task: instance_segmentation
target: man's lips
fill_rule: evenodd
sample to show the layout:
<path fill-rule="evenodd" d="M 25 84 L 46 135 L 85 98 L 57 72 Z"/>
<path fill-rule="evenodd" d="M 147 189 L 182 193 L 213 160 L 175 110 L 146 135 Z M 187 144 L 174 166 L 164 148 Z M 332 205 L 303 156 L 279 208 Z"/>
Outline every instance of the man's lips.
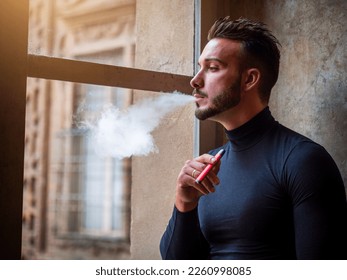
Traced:
<path fill-rule="evenodd" d="M 197 100 L 200 99 L 207 98 L 207 94 L 204 93 L 200 91 L 196 90 L 194 90 L 193 95 Z"/>
<path fill-rule="evenodd" d="M 196 99 L 200 99 L 205 98 L 205 97 L 199 94 L 194 94 L 194 96 Z"/>

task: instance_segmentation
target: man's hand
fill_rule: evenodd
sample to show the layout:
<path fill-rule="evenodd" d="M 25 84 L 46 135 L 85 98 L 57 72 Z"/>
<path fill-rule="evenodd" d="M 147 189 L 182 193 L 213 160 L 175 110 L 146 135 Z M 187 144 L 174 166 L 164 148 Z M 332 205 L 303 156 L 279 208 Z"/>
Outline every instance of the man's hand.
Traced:
<path fill-rule="evenodd" d="M 216 191 L 214 186 L 219 184 L 219 180 L 217 176 L 220 166 L 220 161 L 216 163 L 212 169 L 202 182 L 199 184 L 195 182 L 196 179 L 199 175 L 209 163 L 213 163 L 215 160 L 214 156 L 208 154 L 204 154 L 194 159 L 186 161 L 177 179 L 176 196 L 176 208 L 181 212 L 187 212 L 192 210 L 197 206 L 199 199 L 202 195 L 206 195 L 210 193 Z"/>

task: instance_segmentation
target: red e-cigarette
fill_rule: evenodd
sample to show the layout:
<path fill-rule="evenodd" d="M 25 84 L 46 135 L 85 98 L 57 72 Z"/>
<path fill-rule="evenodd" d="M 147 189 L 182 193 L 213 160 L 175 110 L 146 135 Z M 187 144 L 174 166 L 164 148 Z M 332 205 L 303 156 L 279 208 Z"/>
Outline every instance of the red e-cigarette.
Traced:
<path fill-rule="evenodd" d="M 209 163 L 202 172 L 197 178 L 195 181 L 196 183 L 200 184 L 210 171 L 213 167 L 221 158 L 224 155 L 225 151 L 226 150 L 222 149 L 215 155 L 215 161 L 213 163 Z"/>

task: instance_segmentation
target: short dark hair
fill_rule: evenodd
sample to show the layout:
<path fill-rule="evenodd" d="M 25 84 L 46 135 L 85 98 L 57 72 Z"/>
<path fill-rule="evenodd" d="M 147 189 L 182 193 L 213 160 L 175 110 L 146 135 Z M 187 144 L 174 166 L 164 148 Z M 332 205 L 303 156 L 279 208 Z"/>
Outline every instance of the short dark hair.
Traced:
<path fill-rule="evenodd" d="M 257 67 L 262 73 L 263 77 L 260 82 L 260 97 L 263 101 L 268 102 L 270 97 L 271 90 L 277 81 L 279 70 L 280 52 L 278 47 L 280 44 L 276 37 L 268 30 L 267 26 L 263 23 L 244 18 L 240 18 L 236 20 L 232 20 L 228 15 L 227 17 L 218 19 L 210 29 L 208 35 L 208 40 L 215 38 L 225 38 L 241 42 L 245 54 L 244 67 Z"/>

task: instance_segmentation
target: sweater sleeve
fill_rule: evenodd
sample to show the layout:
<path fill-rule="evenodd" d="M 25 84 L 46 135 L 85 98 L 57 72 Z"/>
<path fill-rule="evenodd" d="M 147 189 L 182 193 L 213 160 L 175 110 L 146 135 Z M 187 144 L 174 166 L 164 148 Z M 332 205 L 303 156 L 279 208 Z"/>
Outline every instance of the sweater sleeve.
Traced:
<path fill-rule="evenodd" d="M 347 248 L 346 244 L 347 238 L 347 215 L 346 196 L 343 181 L 336 165 L 330 155 L 326 152 L 324 148 L 311 142 L 302 142 L 295 147 L 289 156 L 285 165 L 285 178 L 289 194 L 292 201 L 293 209 L 294 228 L 296 248 L 296 255 L 298 259 L 347 259 Z"/>
<path fill-rule="evenodd" d="M 160 242 L 160 250 L 162 258 L 167 260 L 190 259 L 207 259 L 209 255 L 209 246 L 201 231 L 199 223 L 197 208 L 191 211 L 185 213 L 179 212 L 175 206 L 172 216 Z"/>

